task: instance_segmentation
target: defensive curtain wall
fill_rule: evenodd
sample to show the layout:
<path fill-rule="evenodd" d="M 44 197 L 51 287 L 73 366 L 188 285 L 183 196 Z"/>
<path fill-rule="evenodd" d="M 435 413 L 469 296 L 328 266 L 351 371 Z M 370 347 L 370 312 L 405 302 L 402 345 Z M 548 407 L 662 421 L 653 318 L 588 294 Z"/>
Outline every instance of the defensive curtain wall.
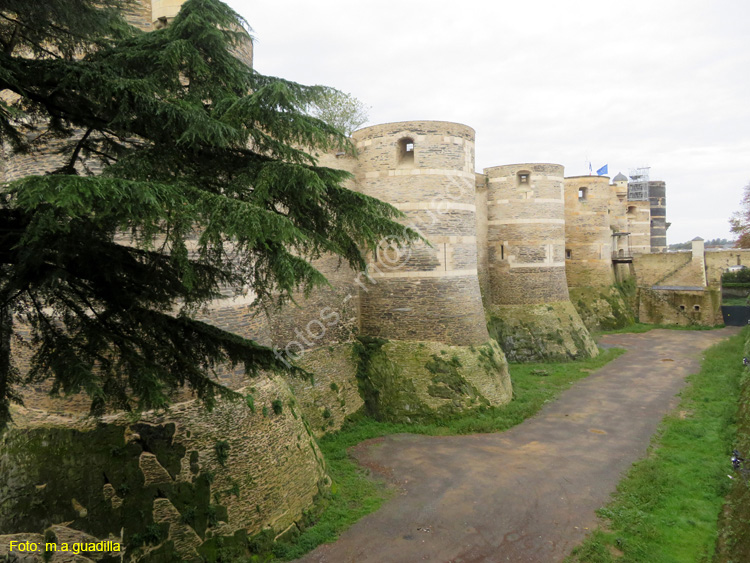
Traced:
<path fill-rule="evenodd" d="M 750 266 L 750 250 L 733 250 L 705 251 L 703 239 L 697 238 L 693 241 L 691 252 L 648 254 L 635 254 L 633 263 L 638 292 L 637 311 L 642 323 L 715 326 L 723 323 L 721 311 L 721 275 L 731 266 Z"/>
<path fill-rule="evenodd" d="M 742 252 L 716 258 L 712 252 L 688 267 L 668 254 L 635 254 L 629 262 L 611 263 L 612 249 L 627 255 L 651 249 L 651 201 L 628 202 L 627 180 L 592 177 L 565 178 L 562 165 L 539 163 L 499 166 L 474 173 L 474 131 L 465 125 L 436 121 L 416 121 L 370 126 L 352 135 L 359 155 L 319 155 L 321 164 L 351 171 L 350 188 L 394 204 L 404 215 L 402 220 L 423 235 L 425 242 L 407 248 L 386 240 L 363 272 L 355 272 L 331 255 L 314 262 L 331 284 L 281 310 L 258 307 L 250 296 L 217 300 L 202 314 L 205 320 L 271 347 L 285 361 L 299 363 L 315 375 L 312 381 L 269 377 L 247 380 L 242 372 L 223 370 L 221 381 L 251 397 L 240 403 L 221 403 L 210 415 L 185 392 L 167 414 L 146 413 L 138 421 L 119 413 L 95 421 L 85 418 L 85 397 L 50 398 L 44 385 L 25 390 L 26 407 L 16 409 L 14 427 L 2 437 L 0 456 L 0 535 L 0 554 L 12 538 L 77 538 L 81 541 L 117 540 L 133 554 L 187 559 L 215 556 L 220 537 L 225 544 L 258 534 L 271 539 L 297 532 L 296 523 L 330 483 L 315 438 L 340 427 L 345 417 L 363 408 L 377 419 L 407 421 L 428 420 L 483 405 L 499 405 L 511 399 L 506 356 L 518 360 L 574 358 L 598 353 L 585 324 L 595 329 L 616 320 L 613 282 L 638 275 L 638 285 L 651 290 L 661 277 L 704 268 L 706 285 L 715 285 L 722 268 L 748 258 Z M 3 182 L 56 167 L 49 146 L 33 154 L 9 158 Z M 152 0 L 131 16 L 144 29 L 168 25 L 182 0 Z M 13 356 L 23 369 L 30 350 L 17 344 Z M 249 42 L 237 54 L 250 63 L 253 48 Z"/>

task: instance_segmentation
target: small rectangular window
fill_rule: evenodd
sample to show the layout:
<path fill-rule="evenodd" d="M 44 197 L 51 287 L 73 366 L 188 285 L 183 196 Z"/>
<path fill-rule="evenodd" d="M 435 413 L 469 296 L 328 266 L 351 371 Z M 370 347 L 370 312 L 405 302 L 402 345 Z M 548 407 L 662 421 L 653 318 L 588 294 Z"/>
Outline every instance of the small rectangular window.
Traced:
<path fill-rule="evenodd" d="M 572 257 L 572 252 L 570 249 L 566 249 L 565 251 L 565 255 L 566 259 L 571 259 Z"/>
<path fill-rule="evenodd" d="M 500 250 L 501 248 L 501 260 L 504 260 L 504 245 L 501 245 Z"/>

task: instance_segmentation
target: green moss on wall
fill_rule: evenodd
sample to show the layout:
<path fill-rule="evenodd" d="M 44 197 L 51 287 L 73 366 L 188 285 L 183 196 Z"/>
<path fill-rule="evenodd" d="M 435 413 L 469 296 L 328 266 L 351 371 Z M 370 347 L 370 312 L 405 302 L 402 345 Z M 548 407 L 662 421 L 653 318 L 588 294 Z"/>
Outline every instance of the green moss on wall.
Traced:
<path fill-rule="evenodd" d="M 572 304 L 568 301 L 561 302 L 532 305 L 513 305 L 493 306 L 488 312 L 487 318 L 489 335 L 500 344 L 509 362 L 519 362 L 561 361 L 598 356 L 598 349 L 589 332 Z"/>
<path fill-rule="evenodd" d="M 0 480 L 4 502 L 0 507 L 0 527 L 5 533 L 42 532 L 53 523 L 70 522 L 69 527 L 102 538 L 124 534 L 124 544 L 131 550 L 160 543 L 167 537 L 168 525 L 153 521 L 153 505 L 156 498 L 167 498 L 200 537 L 204 537 L 207 527 L 226 517 L 226 508 L 211 503 L 210 492 L 211 475 L 197 472 L 192 482 L 169 481 L 146 485 L 139 462 L 142 452 L 153 453 L 162 467 L 174 478 L 178 474 L 186 449 L 173 441 L 175 424 L 156 425 L 138 424 L 127 426 L 102 424 L 89 431 L 53 427 L 9 431 L 3 436 L 0 460 Z M 122 502 L 116 505 L 102 493 L 109 484 Z"/>
<path fill-rule="evenodd" d="M 585 287 L 570 288 L 570 299 L 584 323 L 589 331 L 598 331 L 619 329 L 631 325 L 635 322 L 635 314 L 632 303 L 635 299 L 635 287 L 630 278 L 621 284 L 605 288 Z"/>
<path fill-rule="evenodd" d="M 485 405 L 499 405 L 509 401 L 512 395 L 507 365 L 502 351 L 494 341 L 477 347 L 450 346 L 434 342 L 387 341 L 382 339 L 362 337 L 355 348 L 359 388 L 368 414 L 377 420 L 395 422 L 430 422 Z"/>
<path fill-rule="evenodd" d="M 316 436 L 340 429 L 345 419 L 359 410 L 363 404 L 358 391 L 358 382 L 355 374 L 357 367 L 352 354 L 353 342 L 347 342 L 308 350 L 298 362 L 299 365 L 315 375 L 314 380 L 305 380 L 298 378 L 287 378 L 287 382 L 294 392 L 296 399 L 295 409 L 307 420 Z"/>

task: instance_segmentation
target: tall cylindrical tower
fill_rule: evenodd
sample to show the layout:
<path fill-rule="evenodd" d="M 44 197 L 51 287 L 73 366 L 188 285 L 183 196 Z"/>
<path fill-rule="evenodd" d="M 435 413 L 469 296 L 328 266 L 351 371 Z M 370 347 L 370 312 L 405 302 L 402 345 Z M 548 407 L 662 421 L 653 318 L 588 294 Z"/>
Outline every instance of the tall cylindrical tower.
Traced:
<path fill-rule="evenodd" d="M 517 164 L 485 168 L 489 183 L 488 206 L 488 237 L 491 280 L 491 301 L 493 305 L 529 304 L 565 301 L 569 299 L 565 271 L 565 218 L 563 188 L 563 166 L 555 164 Z"/>
<path fill-rule="evenodd" d="M 607 176 L 578 176 L 565 178 L 565 243 L 567 280 L 570 287 L 608 287 L 614 283 L 614 274 L 612 266 L 612 246 L 613 231 L 610 227 L 611 223 L 611 204 L 612 190 Z"/>
<path fill-rule="evenodd" d="M 666 234 L 668 226 L 666 220 L 666 184 L 662 181 L 649 181 L 649 190 L 651 225 L 651 229 L 650 244 L 652 253 L 666 252 L 667 248 L 667 241 Z"/>
<path fill-rule="evenodd" d="M 371 259 L 366 277 L 362 272 L 357 279 L 360 289 L 360 329 L 367 352 L 363 356 L 358 375 L 367 411 L 378 419 L 408 421 L 433 417 L 438 413 L 457 412 L 484 404 L 499 405 L 509 401 L 512 393 L 506 360 L 499 345 L 489 338 L 478 281 L 474 154 L 474 131 L 465 125 L 435 121 L 413 121 L 372 126 L 356 132 L 352 136 L 360 155 L 357 171 L 358 189 L 364 193 L 390 203 L 405 214 L 404 222 L 419 232 L 429 243 L 403 247 L 386 240 Z"/>
<path fill-rule="evenodd" d="M 490 277 L 490 334 L 497 339 L 510 359 L 524 361 L 596 355 L 598 349 L 569 300 L 565 263 L 564 167 L 557 164 L 535 163 L 498 166 L 485 169 L 488 180 L 487 214 L 488 218 L 488 258 Z"/>
<path fill-rule="evenodd" d="M 477 273 L 477 263 L 474 152 L 474 131 L 469 126 L 443 122 L 404 122 L 369 127 L 356 132 L 354 137 L 359 153 L 359 175 L 361 188 L 364 193 L 392 204 L 406 215 L 406 223 L 420 232 L 433 246 L 423 244 L 400 252 L 384 248 L 375 258 L 371 277 L 374 282 L 361 293 L 361 327 L 364 334 L 392 339 L 442 342 L 447 344 L 472 345 L 486 342 L 489 338 L 485 324 Z"/>

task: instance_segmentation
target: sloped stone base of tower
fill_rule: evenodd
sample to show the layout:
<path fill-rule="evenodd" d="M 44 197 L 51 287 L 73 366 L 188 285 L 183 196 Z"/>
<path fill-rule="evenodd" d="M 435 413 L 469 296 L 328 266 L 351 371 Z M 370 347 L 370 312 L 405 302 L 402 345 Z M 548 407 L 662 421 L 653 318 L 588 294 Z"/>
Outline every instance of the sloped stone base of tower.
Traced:
<path fill-rule="evenodd" d="M 367 413 L 379 421 L 415 423 L 435 421 L 484 406 L 498 406 L 509 402 L 512 397 L 511 383 L 506 360 L 501 348 L 493 340 L 479 346 L 451 346 L 436 342 L 394 341 L 362 337 L 358 347 L 359 363 L 357 377 Z"/>
<path fill-rule="evenodd" d="M 531 305 L 508 305 L 492 306 L 488 313 L 488 329 L 490 334 L 501 346 L 508 360 L 514 362 L 562 361 L 598 356 L 598 348 L 585 325 L 570 301 Z"/>
<path fill-rule="evenodd" d="M 320 347 L 306 352 L 295 364 L 314 374 L 314 379 L 288 378 L 287 380 L 294 393 L 299 408 L 317 438 L 328 432 L 334 432 L 340 429 L 346 417 L 360 410 L 364 403 L 359 393 L 357 376 L 357 362 L 354 351 L 355 344 L 350 342 Z"/>
<path fill-rule="evenodd" d="M 283 533 L 289 534 L 330 483 L 318 446 L 294 406 L 293 395 L 283 380 L 263 378 L 253 382 L 254 403 L 220 401 L 210 413 L 194 400 L 177 404 L 166 414 L 145 413 L 138 421 L 121 414 L 97 421 L 58 416 L 19 408 L 15 425 L 1 437 L 0 448 L 0 531 L 0 561 L 8 554 L 9 539 L 20 539 L 25 535 L 57 543 L 112 541 L 121 544 L 126 561 L 188 561 L 215 560 L 219 550 L 226 561 L 248 557 L 248 539 L 257 535 L 267 543 Z M 119 562 L 122 551 L 115 551 L 108 560 Z M 87 560 L 69 555 L 68 560 Z"/>
<path fill-rule="evenodd" d="M 577 287 L 569 289 L 570 299 L 589 331 L 597 331 L 612 330 L 632 325 L 635 321 L 635 313 L 629 305 L 621 291 L 617 287 L 611 286 L 609 287 Z"/>

